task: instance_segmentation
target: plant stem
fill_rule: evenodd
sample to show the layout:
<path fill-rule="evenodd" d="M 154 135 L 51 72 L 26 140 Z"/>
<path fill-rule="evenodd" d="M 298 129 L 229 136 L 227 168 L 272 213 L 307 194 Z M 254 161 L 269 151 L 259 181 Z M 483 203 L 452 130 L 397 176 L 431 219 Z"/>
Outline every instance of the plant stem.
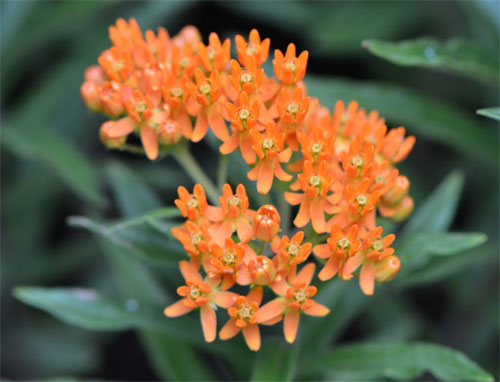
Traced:
<path fill-rule="evenodd" d="M 143 147 L 129 144 L 125 144 L 121 149 L 123 151 L 124 151 L 135 154 L 139 154 L 144 155 L 145 153 L 145 151 Z"/>
<path fill-rule="evenodd" d="M 213 183 L 208 177 L 198 164 L 190 152 L 187 144 L 181 144 L 183 143 L 177 145 L 172 151 L 174 157 L 188 174 L 194 182 L 199 182 L 204 188 L 208 198 L 213 204 L 218 204 L 219 198 L 219 194 L 216 188 Z"/>
<path fill-rule="evenodd" d="M 230 156 L 221 154 L 220 157 L 219 161 L 219 165 L 217 175 L 217 186 L 219 190 L 223 190 L 222 189 L 227 180 L 227 175 L 229 163 L 229 157 Z"/>
<path fill-rule="evenodd" d="M 262 243 L 260 248 L 258 254 L 263 255 L 264 252 L 266 247 L 267 242 L 263 240 L 262 239 Z"/>

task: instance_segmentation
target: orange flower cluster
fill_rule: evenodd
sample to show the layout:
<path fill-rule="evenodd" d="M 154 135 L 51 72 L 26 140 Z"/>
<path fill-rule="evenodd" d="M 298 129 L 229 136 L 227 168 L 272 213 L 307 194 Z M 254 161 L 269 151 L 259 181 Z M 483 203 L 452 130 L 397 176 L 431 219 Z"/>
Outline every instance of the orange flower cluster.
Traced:
<path fill-rule="evenodd" d="M 230 318 L 219 332 L 220 339 L 225 340 L 233 337 L 241 331 L 250 349 L 256 351 L 260 348 L 260 334 L 259 325 L 273 325 L 283 320 L 285 339 L 291 343 L 295 340 L 301 312 L 315 316 L 325 316 L 330 310 L 312 299 L 317 289 L 310 285 L 315 271 L 315 264 L 311 263 L 304 266 L 297 272 L 298 265 L 306 261 L 312 251 L 312 243 L 303 242 L 304 234 L 301 230 L 291 238 L 285 236 L 279 237 L 280 225 L 280 215 L 272 205 L 264 205 L 256 211 L 249 209 L 249 203 L 244 186 L 239 184 L 234 194 L 229 183 L 224 186 L 219 207 L 208 205 L 203 187 L 197 183 L 191 195 L 182 185 L 178 189 L 179 198 L 175 202 L 186 221 L 181 227 L 173 228 L 172 233 L 181 243 L 190 257 L 190 261 L 181 261 L 178 265 L 187 284 L 178 288 L 177 292 L 182 298 L 165 309 L 164 314 L 169 317 L 177 317 L 199 308 L 203 332 L 206 341 L 211 342 L 216 338 L 217 327 L 215 309 L 219 307 L 226 309 Z M 273 291 L 278 297 L 261 306 L 264 286 Z M 234 285 L 249 286 L 250 292 L 245 296 L 229 291 Z M 270 248 L 275 255 L 265 251 L 266 243 L 271 243 Z M 256 245 L 260 240 L 263 245 L 256 251 Z"/>

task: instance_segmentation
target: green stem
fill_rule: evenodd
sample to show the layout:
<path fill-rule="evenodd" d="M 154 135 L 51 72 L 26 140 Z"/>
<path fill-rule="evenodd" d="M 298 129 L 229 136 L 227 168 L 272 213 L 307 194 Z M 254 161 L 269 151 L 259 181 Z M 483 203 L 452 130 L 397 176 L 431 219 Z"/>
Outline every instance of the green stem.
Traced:
<path fill-rule="evenodd" d="M 217 186 L 220 191 L 223 187 L 227 180 L 227 176 L 229 163 L 229 157 L 228 155 L 220 155 L 217 177 Z"/>
<path fill-rule="evenodd" d="M 290 220 L 291 216 L 291 206 L 285 199 L 283 195 L 280 190 L 278 200 L 278 207 L 280 214 L 282 225 L 284 227 L 284 231 L 287 233 L 290 228 L 291 224 Z"/>
<path fill-rule="evenodd" d="M 172 153 L 175 158 L 192 179 L 193 181 L 198 182 L 202 185 L 206 193 L 209 200 L 214 204 L 218 204 L 219 198 L 219 194 L 216 188 L 212 182 L 198 164 L 197 162 L 191 154 L 188 145 L 182 143 L 177 145 L 172 151 Z"/>
<path fill-rule="evenodd" d="M 144 155 L 145 153 L 145 151 L 143 147 L 129 144 L 125 144 L 122 148 L 121 146 L 121 150 L 124 151 L 135 154 L 139 154 Z"/>
<path fill-rule="evenodd" d="M 259 249 L 259 250 L 258 254 L 263 255 L 264 252 L 266 247 L 267 242 L 263 240 L 262 239 L 262 243 Z"/>

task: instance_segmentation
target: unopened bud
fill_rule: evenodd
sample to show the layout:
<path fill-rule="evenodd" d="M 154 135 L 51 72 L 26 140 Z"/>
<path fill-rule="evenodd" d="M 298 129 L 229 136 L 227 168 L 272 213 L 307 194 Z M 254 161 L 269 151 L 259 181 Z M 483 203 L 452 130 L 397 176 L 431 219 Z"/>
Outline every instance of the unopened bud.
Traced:
<path fill-rule="evenodd" d="M 394 186 L 385 194 L 384 194 L 382 198 L 385 203 L 390 206 L 394 206 L 401 202 L 404 197 L 408 194 L 410 183 L 406 176 L 401 175 L 396 178 Z"/>
<path fill-rule="evenodd" d="M 91 81 L 85 81 L 82 85 L 80 89 L 81 95 L 84 102 L 86 106 L 90 109 L 94 111 L 98 111 L 102 110 L 102 104 L 99 95 L 99 86 L 95 82 Z"/>
<path fill-rule="evenodd" d="M 175 121 L 170 119 L 158 127 L 158 139 L 160 144 L 167 145 L 171 145 L 177 143 L 180 139 L 182 135 L 179 124 Z"/>
<path fill-rule="evenodd" d="M 120 148 L 124 145 L 127 138 L 127 136 L 126 135 L 121 137 L 113 138 L 109 137 L 108 132 L 116 122 L 114 121 L 108 121 L 103 124 L 102 125 L 100 129 L 100 137 L 102 142 L 109 148 Z"/>
<path fill-rule="evenodd" d="M 103 108 L 105 112 L 112 116 L 118 116 L 122 114 L 126 110 L 122 101 L 121 89 L 120 85 L 116 82 L 105 82 L 101 87 L 99 91 L 99 96 L 102 103 Z"/>
<path fill-rule="evenodd" d="M 398 272 L 400 268 L 400 260 L 395 256 L 391 256 L 376 263 L 376 273 L 375 278 L 377 282 L 381 283 L 391 281 L 395 276 Z"/>
<path fill-rule="evenodd" d="M 96 83 L 98 85 L 102 85 L 107 79 L 105 73 L 101 67 L 97 65 L 92 65 L 86 69 L 84 73 L 84 77 L 85 81 L 92 81 Z"/>
<path fill-rule="evenodd" d="M 276 269 L 272 261 L 266 256 L 258 256 L 255 263 L 252 261 L 249 266 L 250 273 L 254 283 L 258 285 L 270 285 L 274 280 L 276 276 Z"/>
<path fill-rule="evenodd" d="M 398 206 L 397 206 L 395 214 L 392 216 L 392 220 L 399 222 L 405 220 L 412 212 L 414 208 L 414 203 L 413 199 L 409 196 L 405 196 Z"/>
<path fill-rule="evenodd" d="M 274 206 L 270 205 L 264 205 L 258 209 L 253 219 L 253 224 L 254 236 L 259 239 L 265 241 L 272 241 L 277 234 L 280 230 L 280 216 L 278 212 Z"/>

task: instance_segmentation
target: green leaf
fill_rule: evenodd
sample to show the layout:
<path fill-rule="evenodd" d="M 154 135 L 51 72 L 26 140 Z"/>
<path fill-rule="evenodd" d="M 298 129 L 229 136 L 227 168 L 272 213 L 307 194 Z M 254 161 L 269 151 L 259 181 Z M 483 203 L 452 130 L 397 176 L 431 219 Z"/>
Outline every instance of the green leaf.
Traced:
<path fill-rule="evenodd" d="M 364 378 L 382 378 L 380 377 L 399 379 L 414 378 L 426 372 L 430 372 L 438 379 L 448 381 L 493 381 L 493 377 L 474 362 L 458 351 L 440 345 L 416 342 L 396 344 L 386 343 L 368 343 L 342 346 L 305 365 L 312 372 L 321 372 L 330 377 L 334 377 L 346 380 L 358 380 Z"/>
<path fill-rule="evenodd" d="M 456 38 L 445 42 L 432 38 L 425 37 L 412 40 L 408 40 L 395 43 L 378 40 L 366 40 L 362 42 L 362 46 L 375 55 L 398 65 L 407 66 L 419 66 L 449 70 L 467 76 L 480 79 L 494 86 L 497 84 L 500 77 L 499 72 L 499 63 L 498 58 L 492 56 L 478 45 L 461 39 Z"/>
<path fill-rule="evenodd" d="M 291 381 L 293 379 L 298 351 L 298 347 L 280 342 L 273 339 L 264 340 L 255 360 L 251 381 Z"/>
<path fill-rule="evenodd" d="M 391 122 L 404 125 L 413 133 L 428 139 L 436 141 L 459 150 L 470 155 L 474 158 L 498 165 L 498 155 L 499 151 L 496 137 L 484 130 L 483 126 L 467 113 L 452 105 L 428 95 L 398 85 L 379 83 L 360 82 L 307 75 L 305 81 L 309 94 L 319 98 L 323 105 L 330 107 L 339 99 L 347 103 L 353 100 L 357 100 L 360 106 L 369 110 L 376 110 Z"/>
<path fill-rule="evenodd" d="M 79 288 L 48 288 L 26 287 L 16 287 L 14 290 L 14 296 L 26 304 L 33 306 L 46 311 L 66 323 L 90 330 L 125 330 L 134 327 L 136 323 L 135 314 L 127 312 L 124 308 L 100 295 L 95 290 Z"/>
<path fill-rule="evenodd" d="M 449 227 L 454 217 L 464 183 L 464 178 L 461 172 L 453 172 L 448 175 L 434 191 L 424 202 L 421 206 L 417 206 L 416 211 L 406 225 L 404 231 L 404 236 L 420 232 L 425 232 L 430 233 L 444 231 Z"/>
<path fill-rule="evenodd" d="M 144 182 L 141 178 L 124 165 L 119 162 L 113 162 L 106 167 L 105 172 L 109 180 L 114 195 L 122 214 L 126 217 L 131 218 L 139 216 L 146 212 L 159 207 L 163 204 L 156 195 Z"/>
<path fill-rule="evenodd" d="M 500 121 L 500 107 L 494 107 L 490 108 L 486 108 L 477 110 L 476 113 L 480 115 L 484 116 Z"/>
<path fill-rule="evenodd" d="M 79 197 L 88 202 L 93 204 L 102 205 L 104 200 L 99 187 L 98 177 L 96 172 L 92 165 L 76 146 L 71 142 L 49 129 L 29 130 L 19 130 L 11 126 L 4 126 L 2 130 L 2 146 L 18 157 L 36 162 L 40 162 L 52 169 L 62 181 L 76 193 Z"/>
<path fill-rule="evenodd" d="M 150 213 L 135 219 L 114 223 L 99 223 L 85 217 L 77 216 L 70 217 L 66 220 L 70 226 L 83 228 L 103 238 L 127 253 L 147 261 L 153 265 L 161 265 L 165 266 L 176 265 L 179 261 L 187 258 L 184 250 L 177 241 L 173 239 L 169 231 L 174 225 L 172 222 L 164 222 L 160 220 L 162 217 L 173 216 L 178 216 L 178 212 L 176 208 L 167 208 L 154 210 Z"/>

